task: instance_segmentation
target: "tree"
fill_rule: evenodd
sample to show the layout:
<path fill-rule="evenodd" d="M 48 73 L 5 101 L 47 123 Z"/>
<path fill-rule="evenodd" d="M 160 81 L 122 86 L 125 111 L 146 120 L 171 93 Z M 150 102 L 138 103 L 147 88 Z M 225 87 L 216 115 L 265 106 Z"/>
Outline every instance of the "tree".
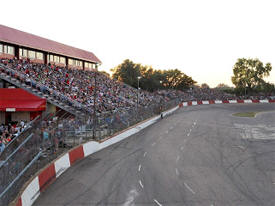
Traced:
<path fill-rule="evenodd" d="M 271 83 L 267 82 L 263 82 L 255 88 L 255 91 L 259 93 L 263 93 L 267 95 L 270 95 L 275 94 L 275 85 Z"/>
<path fill-rule="evenodd" d="M 202 85 L 201 83 L 201 88 L 205 89 L 209 89 L 210 88 L 208 84 L 204 83 Z"/>
<path fill-rule="evenodd" d="M 234 88 L 227 85 L 223 83 L 218 84 L 215 88 L 216 89 L 227 93 L 234 94 Z"/>
<path fill-rule="evenodd" d="M 142 65 L 133 63 L 131 60 L 127 59 L 123 61 L 123 63 L 112 69 L 111 70 L 113 73 L 112 77 L 115 79 L 118 79 L 116 80 L 121 81 L 127 84 L 137 88 L 138 87 L 137 78 L 137 77 L 141 75 L 140 72 L 141 66 Z"/>
<path fill-rule="evenodd" d="M 123 82 L 137 88 L 137 77 L 140 76 L 142 77 L 139 82 L 140 82 L 140 87 L 145 90 L 152 92 L 159 89 L 175 89 L 182 90 L 190 87 L 196 83 L 193 79 L 177 69 L 163 70 L 156 70 L 149 66 L 144 66 L 140 64 L 136 64 L 131 61 L 127 59 L 121 64 L 111 70 L 113 73 L 113 78 Z"/>
<path fill-rule="evenodd" d="M 105 71 L 99 71 L 100 73 L 110 78 L 110 74 Z"/>
<path fill-rule="evenodd" d="M 264 67 L 264 65 L 260 60 L 256 59 L 249 59 L 241 58 L 243 59 L 238 59 L 233 68 L 233 73 L 234 75 L 231 79 L 233 84 L 235 85 L 237 90 L 248 89 L 248 91 L 253 91 L 251 90 L 257 86 L 258 86 L 264 82 L 264 77 L 265 77 L 269 76 L 270 72 L 272 69 L 271 63 L 267 63 Z"/>
<path fill-rule="evenodd" d="M 231 87 L 223 83 L 219 83 L 216 87 L 218 89 L 229 88 Z"/>

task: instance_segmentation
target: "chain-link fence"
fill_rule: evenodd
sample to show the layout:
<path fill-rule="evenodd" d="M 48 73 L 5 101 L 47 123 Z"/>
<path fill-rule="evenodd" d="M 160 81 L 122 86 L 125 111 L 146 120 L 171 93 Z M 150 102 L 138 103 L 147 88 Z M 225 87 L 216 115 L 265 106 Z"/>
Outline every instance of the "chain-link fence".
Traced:
<path fill-rule="evenodd" d="M 40 116 L 38 116 L 32 121 L 27 124 L 19 135 L 13 138 L 6 146 L 0 155 L 0 164 L 1 166 L 1 162 L 7 159 L 21 143 L 31 134 L 32 128 L 36 128 L 38 123 L 40 122 L 42 117 Z"/>
<path fill-rule="evenodd" d="M 145 107 L 141 107 L 122 110 L 115 113 L 109 113 L 76 117 L 66 112 L 58 112 L 53 115 L 48 115 L 43 118 L 39 118 L 32 127 L 17 140 L 15 144 L 10 146 L 10 149 L 6 151 L 5 157 L 0 166 L 0 205 L 6 205 L 14 199 L 24 184 L 38 171 L 61 154 L 66 151 L 75 146 L 91 140 L 99 141 L 135 124 L 158 114 L 162 111 L 169 109 L 175 106 L 179 103 L 179 100 L 175 100 Z"/>

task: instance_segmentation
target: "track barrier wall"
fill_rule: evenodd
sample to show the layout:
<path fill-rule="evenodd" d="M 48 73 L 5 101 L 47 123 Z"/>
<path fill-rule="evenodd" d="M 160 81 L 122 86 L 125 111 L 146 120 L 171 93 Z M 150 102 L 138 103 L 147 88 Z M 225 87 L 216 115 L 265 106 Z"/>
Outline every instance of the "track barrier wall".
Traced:
<path fill-rule="evenodd" d="M 91 141 L 81 145 L 71 150 L 67 153 L 62 156 L 49 165 L 44 169 L 29 183 L 20 196 L 16 203 L 16 206 L 31 206 L 38 197 L 42 191 L 43 191 L 57 178 L 77 161 L 82 159 L 90 155 L 122 140 L 132 135 L 137 133 L 143 129 L 151 125 L 160 119 L 160 115 L 157 116 L 136 125 L 112 137 L 102 142 Z M 167 116 L 179 108 L 177 105 L 176 107 L 163 113 L 163 116 Z"/>
<path fill-rule="evenodd" d="M 64 111 L 60 110 L 53 114 L 48 114 L 44 117 L 38 120 L 35 125 L 28 130 L 29 138 L 22 136 L 18 137 L 12 146 L 1 154 L 4 161 L 0 161 L 0 205 L 7 205 L 15 199 L 23 187 L 29 180 L 33 176 L 50 162 L 71 149 L 90 141 L 96 141 L 100 142 L 113 135 L 150 118 L 155 116 L 160 113 L 161 109 L 167 110 L 176 106 L 180 102 L 179 98 L 144 107 L 132 108 L 127 108 L 123 111 L 116 111 L 112 113 L 97 114 L 95 117 L 88 114 L 76 116 L 70 114 Z M 81 147 L 78 152 L 74 152 L 69 153 L 69 161 L 72 163 L 83 157 L 84 153 L 81 154 Z M 35 162 L 31 160 L 40 152 L 42 152 Z M 29 165 L 30 161 L 33 164 Z M 18 150 L 19 147 L 23 149 Z"/>
<path fill-rule="evenodd" d="M 29 183 L 23 190 L 21 194 L 13 205 L 18 206 L 30 206 L 33 204 L 40 194 L 43 191 L 63 173 L 70 167 L 76 163 L 77 161 L 82 159 L 113 144 L 119 142 L 151 125 L 160 119 L 160 115 L 149 119 L 135 125 L 101 142 L 91 141 L 76 147 L 60 157 L 41 171 L 37 176 L 32 179 Z M 179 108 L 189 106 L 201 105 L 218 104 L 225 104 L 248 103 L 275 103 L 275 100 L 228 100 L 223 101 L 217 100 L 212 100 L 208 101 L 196 101 L 182 102 L 177 106 L 165 112 L 163 112 L 163 116 L 167 116 L 175 111 Z"/>

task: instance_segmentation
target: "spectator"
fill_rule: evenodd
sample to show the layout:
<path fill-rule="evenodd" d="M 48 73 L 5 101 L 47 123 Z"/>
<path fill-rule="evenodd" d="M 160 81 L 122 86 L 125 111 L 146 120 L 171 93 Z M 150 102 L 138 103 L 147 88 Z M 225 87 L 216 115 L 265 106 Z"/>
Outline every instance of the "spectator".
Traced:
<path fill-rule="evenodd" d="M 7 72 L 15 78 L 24 83 L 31 86 L 56 99 L 86 113 L 93 113 L 94 108 L 96 108 L 96 113 L 102 116 L 108 114 L 120 111 L 120 112 L 135 108 L 137 104 L 137 90 L 125 84 L 111 79 L 102 73 L 93 71 L 86 71 L 51 65 L 39 64 L 24 60 L 11 60 L 1 59 L 0 62 L 4 63 L 11 70 L 7 71 L 2 68 L 2 72 Z M 222 100 L 226 100 L 237 99 L 236 95 L 228 94 L 220 90 L 195 87 L 184 92 L 172 90 L 163 90 L 152 93 L 140 90 L 139 93 L 139 106 L 145 108 L 153 104 L 168 101 L 175 98 L 180 98 L 184 101 Z M 242 99 L 246 97 L 238 97 Z"/>
<path fill-rule="evenodd" d="M 12 139 L 18 136 L 23 129 L 24 127 L 25 129 L 25 123 L 23 128 L 22 126 L 21 128 L 21 124 L 15 122 L 13 125 L 11 123 L 6 125 L 5 124 L 1 124 L 0 129 L 0 135 L 1 147 L 0 152 L 1 154 L 9 142 L 11 142 Z"/>

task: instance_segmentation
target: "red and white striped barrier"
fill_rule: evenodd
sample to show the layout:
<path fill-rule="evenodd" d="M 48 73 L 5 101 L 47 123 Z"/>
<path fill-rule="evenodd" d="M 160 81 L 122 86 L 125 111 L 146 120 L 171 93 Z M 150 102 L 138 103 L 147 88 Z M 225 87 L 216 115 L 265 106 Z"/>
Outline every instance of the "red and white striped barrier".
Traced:
<path fill-rule="evenodd" d="M 179 105 L 180 107 L 189 106 L 201 105 L 218 104 L 228 104 L 245 103 L 275 103 L 275 100 L 270 100 L 266 99 L 262 100 L 247 99 L 245 100 L 215 100 L 199 101 L 193 101 L 183 102 Z"/>
<path fill-rule="evenodd" d="M 100 143 L 99 142 L 91 141 L 77 147 L 71 150 L 67 153 L 56 160 L 40 172 L 38 176 L 33 179 L 27 186 L 22 193 L 17 202 L 16 206 L 31 206 L 39 196 L 42 191 L 44 190 L 53 182 L 64 172 L 70 167 L 77 161 L 82 159 L 98 151 L 103 149 L 124 139 L 134 134 L 156 122 L 161 116 L 157 116 L 152 118 L 127 129 L 127 130 L 120 133 Z M 163 117 L 173 112 L 179 108 L 179 106 L 174 108 L 163 113 Z"/>
<path fill-rule="evenodd" d="M 77 161 L 82 159 L 98 151 L 103 149 L 124 139 L 136 133 L 152 124 L 158 120 L 161 116 L 157 116 L 136 125 L 100 143 L 99 142 L 91 141 L 77 147 L 71 150 L 67 153 L 53 162 L 40 172 L 27 186 L 22 193 L 17 202 L 16 206 L 31 206 L 39 196 L 41 192 L 47 188 L 50 184 Z M 219 100 L 210 100 L 208 101 L 192 101 L 180 103 L 177 107 L 165 112 L 163 112 L 163 116 L 170 114 L 176 110 L 180 107 L 189 106 L 199 105 L 220 104 L 250 103 L 275 103 L 275 100 L 227 100 L 223 101 Z"/>

